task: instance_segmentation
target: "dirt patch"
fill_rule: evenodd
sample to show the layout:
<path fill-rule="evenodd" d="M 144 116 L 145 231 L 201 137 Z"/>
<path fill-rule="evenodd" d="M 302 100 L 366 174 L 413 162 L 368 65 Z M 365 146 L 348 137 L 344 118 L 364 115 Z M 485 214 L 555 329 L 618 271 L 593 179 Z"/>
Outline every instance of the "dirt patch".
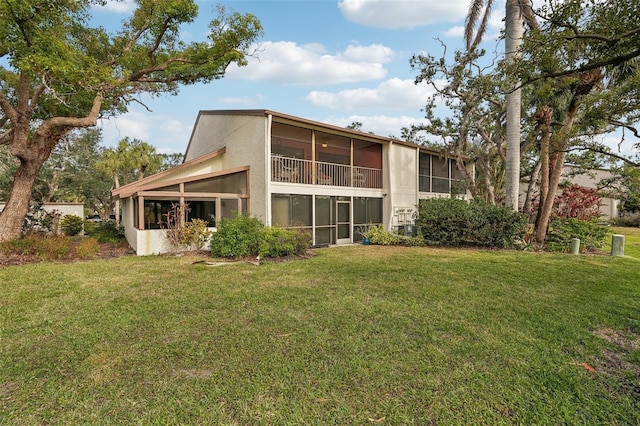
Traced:
<path fill-rule="evenodd" d="M 601 329 L 594 331 L 594 335 L 604 339 L 613 344 L 627 351 L 635 351 L 640 350 L 640 336 L 637 335 L 631 332 L 623 332 L 618 330 L 614 330 L 609 328 L 601 328 Z"/>

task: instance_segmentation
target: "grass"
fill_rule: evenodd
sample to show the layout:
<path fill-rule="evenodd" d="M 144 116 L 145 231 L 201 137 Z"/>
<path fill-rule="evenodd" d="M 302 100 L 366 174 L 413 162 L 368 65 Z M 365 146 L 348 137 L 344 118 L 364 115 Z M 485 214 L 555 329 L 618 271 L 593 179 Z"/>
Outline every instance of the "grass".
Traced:
<path fill-rule="evenodd" d="M 374 424 L 636 424 L 640 422 L 640 287 L 638 283 L 640 260 L 632 257 L 584 256 L 514 252 L 353 246 L 320 250 L 311 259 L 254 266 L 246 263 L 214 267 L 193 263 L 194 257 L 134 257 L 69 264 L 45 263 L 0 269 L 0 424 L 219 424 L 223 425 Z"/>

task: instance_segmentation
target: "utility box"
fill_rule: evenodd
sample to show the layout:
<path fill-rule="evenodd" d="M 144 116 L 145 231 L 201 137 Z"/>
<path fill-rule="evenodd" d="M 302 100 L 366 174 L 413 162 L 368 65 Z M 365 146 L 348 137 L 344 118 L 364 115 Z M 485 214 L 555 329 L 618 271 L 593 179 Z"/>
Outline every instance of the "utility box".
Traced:
<path fill-rule="evenodd" d="M 398 235 L 403 236 L 414 237 L 418 235 L 418 228 L 416 225 L 412 224 L 405 224 L 403 225 L 398 225 L 398 232 L 397 230 Z"/>

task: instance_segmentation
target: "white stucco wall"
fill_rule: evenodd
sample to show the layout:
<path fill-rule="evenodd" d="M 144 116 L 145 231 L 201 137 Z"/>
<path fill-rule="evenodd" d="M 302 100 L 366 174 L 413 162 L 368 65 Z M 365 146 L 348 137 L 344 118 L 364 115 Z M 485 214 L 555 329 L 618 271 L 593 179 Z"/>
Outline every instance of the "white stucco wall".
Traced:
<path fill-rule="evenodd" d="M 268 117 L 263 115 L 247 114 L 233 114 L 229 115 L 215 114 L 209 114 L 205 112 L 199 116 L 185 156 L 185 161 L 189 161 L 224 147 L 227 151 L 221 157 L 220 170 L 223 170 L 246 166 L 250 167 L 249 177 L 250 213 L 255 216 L 265 220 L 268 207 L 267 198 L 267 186 L 269 180 L 267 174 L 267 154 L 269 146 L 267 142 L 267 129 Z"/>
<path fill-rule="evenodd" d="M 84 203 L 43 203 L 43 207 L 45 211 L 50 212 L 56 211 L 62 214 L 60 216 L 71 215 L 75 215 L 79 217 L 84 219 Z M 0 202 L 0 211 L 2 211 L 7 203 L 4 202 Z"/>

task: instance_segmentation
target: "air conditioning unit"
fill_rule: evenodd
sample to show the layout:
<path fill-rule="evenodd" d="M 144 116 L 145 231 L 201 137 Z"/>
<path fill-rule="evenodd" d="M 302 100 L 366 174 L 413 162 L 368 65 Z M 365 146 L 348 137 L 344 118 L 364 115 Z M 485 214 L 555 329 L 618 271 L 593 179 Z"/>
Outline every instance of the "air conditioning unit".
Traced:
<path fill-rule="evenodd" d="M 398 232 L 397 230 L 398 235 L 403 236 L 414 237 L 418 235 L 418 228 L 416 225 L 412 224 L 405 224 L 403 225 L 398 225 Z"/>

